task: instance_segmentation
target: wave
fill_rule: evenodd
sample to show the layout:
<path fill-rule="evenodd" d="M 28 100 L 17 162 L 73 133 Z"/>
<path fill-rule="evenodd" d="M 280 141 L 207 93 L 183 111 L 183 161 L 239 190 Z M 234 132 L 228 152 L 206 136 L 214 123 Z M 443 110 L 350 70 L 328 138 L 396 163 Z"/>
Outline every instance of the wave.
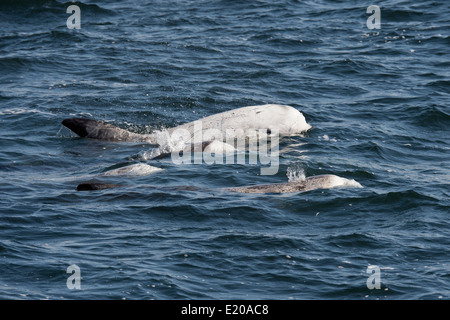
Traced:
<path fill-rule="evenodd" d="M 426 86 L 431 88 L 438 89 L 447 94 L 450 90 L 450 80 L 435 80 L 437 81 L 433 81 L 426 84 Z"/>
<path fill-rule="evenodd" d="M 407 22 L 411 23 L 412 21 L 416 22 L 418 21 L 422 21 L 426 22 L 435 20 L 439 17 L 439 13 L 433 13 L 428 10 L 427 11 L 421 10 L 416 10 L 409 8 L 402 8 L 404 9 L 397 8 L 393 9 L 392 7 L 384 6 L 380 7 L 382 16 L 382 21 L 389 23 L 396 22 L 394 23 L 403 22 Z"/>
<path fill-rule="evenodd" d="M 79 6 L 83 13 L 96 14 L 114 14 L 114 11 L 107 9 L 96 4 L 84 3 L 80 1 L 76 1 L 62 2 L 55 0 L 2 0 L 0 3 L 0 7 L 10 10 L 19 9 L 16 13 L 21 14 L 52 13 L 65 13 L 65 9 L 71 5 L 75 5 Z"/>
<path fill-rule="evenodd" d="M 408 108 L 402 112 L 408 114 L 410 119 L 413 124 L 421 127 L 437 129 L 436 128 L 444 129 L 448 129 L 450 125 L 450 115 L 445 109 L 444 111 L 444 106 L 434 104 L 429 106 L 424 107 L 420 107 L 416 106 Z"/>
<path fill-rule="evenodd" d="M 32 109 L 21 107 L 18 108 L 12 108 L 8 109 L 0 110 L 0 116 L 9 115 L 31 114 L 37 113 L 38 114 L 43 114 L 53 116 L 55 115 L 52 113 L 36 109 Z"/>

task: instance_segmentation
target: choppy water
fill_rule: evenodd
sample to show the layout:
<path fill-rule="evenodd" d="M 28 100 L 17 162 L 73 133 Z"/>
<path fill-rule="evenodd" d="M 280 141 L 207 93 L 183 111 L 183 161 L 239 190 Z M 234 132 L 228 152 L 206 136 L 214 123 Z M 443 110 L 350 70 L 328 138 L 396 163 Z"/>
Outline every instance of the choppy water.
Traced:
<path fill-rule="evenodd" d="M 450 7 L 448 1 L 378 1 L 381 11 L 381 29 L 367 29 L 366 1 L 152 1 L 146 5 L 134 0 L 69 2 L 31 1 L 1 1 L 0 11 L 0 297 L 4 299 L 450 299 L 449 209 L 450 45 Z M 233 108 L 268 103 L 290 104 L 302 112 L 313 127 L 306 135 L 281 139 L 280 169 L 276 175 L 262 176 L 258 165 L 176 165 L 166 158 L 146 162 L 167 170 L 144 177 L 108 179 L 128 187 L 92 192 L 76 192 L 75 187 L 86 176 L 138 161 L 137 155 L 150 148 L 144 144 L 103 142 L 77 138 L 60 124 L 64 118 L 78 116 L 101 119 L 139 133 L 172 126 Z M 224 192 L 218 188 L 284 182 L 303 173 L 307 176 L 330 173 L 357 180 L 365 188 L 320 190 L 305 193 L 253 195 Z M 81 8 L 81 29 L 68 29 L 66 8 L 73 3 Z M 81 290 L 67 288 L 67 269 L 73 263 L 81 269 Z M 368 266 L 379 266 L 380 288 L 368 289 Z M 190 190 L 179 190 L 180 185 L 197 187 Z"/>

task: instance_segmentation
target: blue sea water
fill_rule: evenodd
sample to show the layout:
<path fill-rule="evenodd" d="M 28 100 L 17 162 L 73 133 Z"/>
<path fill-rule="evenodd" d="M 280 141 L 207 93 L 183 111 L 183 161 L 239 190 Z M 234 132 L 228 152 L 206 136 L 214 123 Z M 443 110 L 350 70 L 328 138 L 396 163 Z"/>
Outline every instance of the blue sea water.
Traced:
<path fill-rule="evenodd" d="M 448 1 L 305 1 L 298 0 L 274 1 L 189 0 L 169 1 L 8 1 L 0 2 L 0 299 L 450 299 L 449 181 L 450 177 L 450 6 Z M 142 177 L 115 177 L 107 180 L 127 187 L 91 192 L 78 192 L 75 187 L 89 175 L 141 161 L 138 155 L 152 147 L 142 143 L 116 143 L 79 138 L 61 125 L 63 119 L 76 116 L 104 120 L 134 132 L 148 133 L 235 108 L 270 103 L 288 104 L 302 112 L 313 128 L 303 135 L 281 138 L 279 171 L 274 175 L 261 175 L 259 165 L 225 164 L 174 164 L 168 159 L 146 161 L 165 171 Z M 234 194 L 220 188 L 287 181 L 290 173 L 309 176 L 330 173 L 358 181 L 363 189 L 345 188 L 286 194 Z M 366 23 L 371 14 L 365 11 L 371 3 L 380 7 L 381 29 L 369 29 Z M 68 5 L 80 7 L 81 29 L 68 29 Z M 80 269 L 80 289 L 68 287 L 72 275 L 66 269 L 74 264 Z"/>

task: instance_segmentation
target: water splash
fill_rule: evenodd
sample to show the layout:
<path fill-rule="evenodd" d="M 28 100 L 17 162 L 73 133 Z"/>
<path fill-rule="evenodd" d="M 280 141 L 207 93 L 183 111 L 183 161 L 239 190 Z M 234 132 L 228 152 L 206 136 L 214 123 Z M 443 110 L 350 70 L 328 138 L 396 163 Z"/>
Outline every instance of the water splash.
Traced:
<path fill-rule="evenodd" d="M 306 179 L 305 172 L 303 168 L 302 164 L 298 163 L 294 163 L 294 164 L 288 167 L 287 169 L 287 173 L 288 181 L 290 182 L 294 182 L 303 181 Z"/>
<path fill-rule="evenodd" d="M 165 130 L 156 130 L 153 134 L 159 147 L 150 149 L 150 150 L 138 152 L 137 159 L 141 161 L 144 161 L 152 159 L 162 154 L 169 154 L 173 152 L 179 152 L 185 148 L 185 141 L 182 136 L 171 135 L 168 130 L 164 129 Z"/>

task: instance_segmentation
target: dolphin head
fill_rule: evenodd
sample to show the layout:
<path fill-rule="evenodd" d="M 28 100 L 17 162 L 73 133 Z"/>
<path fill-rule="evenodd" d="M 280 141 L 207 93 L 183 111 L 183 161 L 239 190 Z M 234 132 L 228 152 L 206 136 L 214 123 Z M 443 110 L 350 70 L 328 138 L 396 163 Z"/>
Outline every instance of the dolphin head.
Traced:
<path fill-rule="evenodd" d="M 311 125 L 307 123 L 305 118 L 303 114 L 297 110 L 294 110 L 298 112 L 297 113 L 292 115 L 294 120 L 289 129 L 289 133 L 291 134 L 295 134 L 305 132 L 311 129 L 312 127 Z"/>
<path fill-rule="evenodd" d="M 270 104 L 260 106 L 260 108 L 255 110 L 255 116 L 253 125 L 259 128 L 267 127 L 269 135 L 271 133 L 277 132 L 281 135 L 288 135 L 301 133 L 310 129 L 312 126 L 307 123 L 303 114 L 293 107 L 285 105 Z"/>
<path fill-rule="evenodd" d="M 356 181 L 352 179 L 348 179 L 331 174 L 313 176 L 306 179 L 308 189 L 326 189 L 338 187 L 351 187 L 362 188 L 362 185 Z"/>

